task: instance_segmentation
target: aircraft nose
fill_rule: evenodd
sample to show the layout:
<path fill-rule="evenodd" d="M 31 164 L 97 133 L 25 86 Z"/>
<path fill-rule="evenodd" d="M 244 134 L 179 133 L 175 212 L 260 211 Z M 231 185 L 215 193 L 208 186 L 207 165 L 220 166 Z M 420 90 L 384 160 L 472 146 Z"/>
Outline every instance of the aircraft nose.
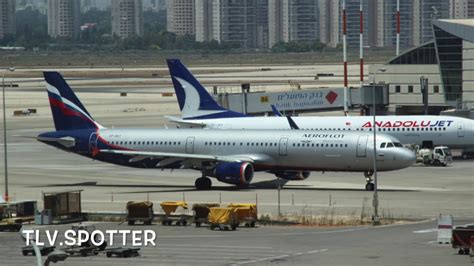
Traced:
<path fill-rule="evenodd" d="M 416 162 L 416 156 L 415 152 L 409 149 L 403 148 L 400 153 L 401 157 L 401 161 L 405 164 L 406 167 L 408 167 L 412 165 Z"/>

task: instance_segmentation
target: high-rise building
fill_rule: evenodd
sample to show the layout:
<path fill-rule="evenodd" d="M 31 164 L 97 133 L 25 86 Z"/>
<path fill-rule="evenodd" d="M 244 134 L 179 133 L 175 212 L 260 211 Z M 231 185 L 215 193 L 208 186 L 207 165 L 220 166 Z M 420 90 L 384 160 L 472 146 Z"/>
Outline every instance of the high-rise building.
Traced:
<path fill-rule="evenodd" d="M 0 0 L 0 40 L 5 38 L 5 37 L 9 35 L 11 36 L 15 34 L 15 0 Z"/>
<path fill-rule="evenodd" d="M 142 0 L 113 0 L 111 9 L 112 13 L 112 35 L 117 36 L 123 39 L 134 36 L 143 36 L 143 15 Z"/>
<path fill-rule="evenodd" d="M 269 14 L 268 7 L 268 0 L 195 0 L 195 31 L 196 41 L 208 41 L 215 40 L 221 43 L 232 43 L 236 44 L 240 47 L 251 48 L 262 48 L 268 46 L 268 18 Z"/>
<path fill-rule="evenodd" d="M 103 10 L 110 8 L 112 0 L 82 0 L 82 8 L 81 6 L 82 12 L 86 12 L 92 9 Z"/>
<path fill-rule="evenodd" d="M 50 37 L 57 38 L 77 38 L 79 34 L 80 26 L 80 1 L 72 0 L 48 0 L 48 33 Z"/>
<path fill-rule="evenodd" d="M 195 31 L 195 14 L 194 9 L 195 5 L 194 0 L 167 0 L 167 31 L 172 32 L 178 35 L 188 35 L 186 34 L 194 35 Z"/>
<path fill-rule="evenodd" d="M 268 14 L 269 36 L 269 48 L 281 41 L 285 42 L 296 41 L 314 41 L 319 40 L 319 0 L 269 0 Z"/>
<path fill-rule="evenodd" d="M 451 18 L 458 19 L 474 18 L 474 0 L 451 0 L 451 7 L 450 5 L 451 13 Z"/>
<path fill-rule="evenodd" d="M 450 1 L 444 0 L 413 0 L 413 45 L 419 45 L 433 39 L 433 36 L 431 23 L 433 20 L 450 18 Z"/>
<path fill-rule="evenodd" d="M 213 0 L 195 0 L 195 40 L 199 42 L 208 42 L 213 40 L 213 3 L 212 5 Z"/>
<path fill-rule="evenodd" d="M 375 45 L 379 47 L 392 47 L 396 46 L 397 22 L 397 0 L 384 0 L 377 2 L 376 10 L 377 14 L 376 27 L 376 41 Z M 400 47 L 411 47 L 413 44 L 412 40 L 413 32 L 413 4 L 412 0 L 399 0 L 400 12 Z"/>

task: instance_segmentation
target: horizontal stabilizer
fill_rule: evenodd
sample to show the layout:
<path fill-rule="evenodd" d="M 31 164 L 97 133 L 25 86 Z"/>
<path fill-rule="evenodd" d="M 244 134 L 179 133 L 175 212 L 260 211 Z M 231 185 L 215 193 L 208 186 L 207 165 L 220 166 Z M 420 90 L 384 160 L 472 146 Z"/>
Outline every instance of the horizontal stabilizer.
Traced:
<path fill-rule="evenodd" d="M 47 142 L 54 142 L 58 143 L 63 146 L 67 148 L 70 148 L 75 146 L 75 139 L 71 137 L 54 138 L 50 137 L 44 137 L 38 136 L 37 139 L 38 141 Z"/>

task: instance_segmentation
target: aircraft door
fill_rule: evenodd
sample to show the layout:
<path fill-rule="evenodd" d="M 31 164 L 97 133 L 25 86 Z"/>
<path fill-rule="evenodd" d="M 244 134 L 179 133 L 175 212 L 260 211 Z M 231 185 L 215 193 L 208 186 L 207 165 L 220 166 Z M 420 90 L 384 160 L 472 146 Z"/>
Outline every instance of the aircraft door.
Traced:
<path fill-rule="evenodd" d="M 287 152 L 288 138 L 281 138 L 279 144 L 279 155 L 282 156 L 287 156 Z"/>
<path fill-rule="evenodd" d="M 367 149 L 367 144 L 368 136 L 359 136 L 357 145 L 356 154 L 357 157 L 366 157 Z"/>
<path fill-rule="evenodd" d="M 458 128 L 457 126 L 458 130 L 458 137 L 464 137 L 464 130 L 463 123 L 458 123 Z"/>
<path fill-rule="evenodd" d="M 98 150 L 97 146 L 98 134 L 95 132 L 94 132 L 90 135 L 89 142 L 89 152 L 94 155 L 96 154 Z"/>
<path fill-rule="evenodd" d="M 186 153 L 187 153 L 191 154 L 194 153 L 194 145 L 195 137 L 188 137 L 186 141 Z"/>

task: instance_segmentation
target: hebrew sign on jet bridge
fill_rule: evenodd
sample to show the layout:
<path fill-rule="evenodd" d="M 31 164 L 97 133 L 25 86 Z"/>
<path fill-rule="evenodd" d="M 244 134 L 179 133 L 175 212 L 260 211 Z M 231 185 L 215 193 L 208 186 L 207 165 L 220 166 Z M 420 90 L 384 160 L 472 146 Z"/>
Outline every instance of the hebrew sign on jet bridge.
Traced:
<path fill-rule="evenodd" d="M 232 94 L 226 94 L 212 95 L 220 105 L 231 110 L 238 112 L 254 113 L 271 112 L 271 104 L 275 105 L 280 111 L 307 110 L 330 109 L 339 109 L 343 108 L 343 88 L 333 88 L 329 89 L 323 89 L 301 90 L 281 92 L 253 92 L 247 93 L 245 98 L 242 93 Z"/>

